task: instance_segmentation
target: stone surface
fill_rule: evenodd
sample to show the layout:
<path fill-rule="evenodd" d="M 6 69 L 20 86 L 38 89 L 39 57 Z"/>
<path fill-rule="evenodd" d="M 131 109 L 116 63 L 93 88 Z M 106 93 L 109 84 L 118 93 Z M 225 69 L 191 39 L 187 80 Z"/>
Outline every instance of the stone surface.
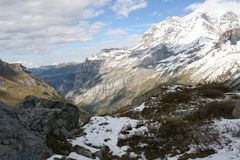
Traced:
<path fill-rule="evenodd" d="M 33 131 L 28 129 L 24 127 L 18 119 L 17 117 L 16 110 L 10 107 L 3 104 L 0 104 L 0 154 L 1 160 L 40 160 L 44 158 L 49 157 L 52 153 L 51 149 L 46 146 L 45 141 L 45 137 L 38 132 Z"/>
<path fill-rule="evenodd" d="M 89 150 L 80 146 L 75 146 L 74 148 L 75 152 L 86 157 L 91 158 L 95 158 L 96 156 Z"/>
<path fill-rule="evenodd" d="M 24 126 L 32 130 L 34 130 L 40 132 L 44 134 L 49 134 L 47 133 L 51 132 L 55 135 L 59 136 L 64 135 L 62 136 L 67 136 L 68 131 L 73 129 L 78 126 L 79 118 L 79 110 L 74 106 L 70 104 L 52 101 L 50 101 L 43 99 L 30 96 L 22 100 L 24 101 L 20 103 L 17 108 L 17 116 Z"/>
<path fill-rule="evenodd" d="M 15 108 L 8 106 L 4 104 L 0 104 L 0 160 L 40 160 L 45 159 L 49 157 L 53 154 L 52 150 L 47 145 L 46 141 L 49 134 L 57 137 L 60 136 L 66 139 L 67 136 L 70 135 L 70 131 L 74 129 L 78 126 L 79 118 L 79 113 L 78 109 L 74 106 L 66 103 L 56 102 L 29 96 Z"/>
<path fill-rule="evenodd" d="M 223 33 L 219 40 L 218 46 L 220 46 L 220 45 L 229 41 L 231 41 L 229 42 L 233 45 L 235 45 L 239 42 L 237 41 L 240 41 L 240 30 L 239 28 L 235 28 L 235 29 L 230 30 Z"/>

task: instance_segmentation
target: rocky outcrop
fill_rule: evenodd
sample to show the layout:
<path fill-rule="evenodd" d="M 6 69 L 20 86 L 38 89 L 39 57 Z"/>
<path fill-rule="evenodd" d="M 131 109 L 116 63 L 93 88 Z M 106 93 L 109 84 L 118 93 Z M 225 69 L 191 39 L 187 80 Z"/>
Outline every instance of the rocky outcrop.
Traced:
<path fill-rule="evenodd" d="M 49 134 L 49 133 L 53 134 L 57 136 L 66 136 L 68 135 L 68 131 L 73 129 L 77 127 L 79 120 L 79 113 L 78 109 L 74 106 L 66 103 L 56 102 L 55 102 L 30 96 L 26 98 L 18 105 L 17 110 L 17 115 L 21 123 L 28 129 L 37 131 L 43 134 Z"/>
<path fill-rule="evenodd" d="M 7 106 L 3 104 L 0 104 L 0 124 L 1 122 L 0 129 L 0 154 L 1 160 L 41 160 L 41 159 L 49 157 L 52 153 L 51 149 L 46 146 L 45 141 L 45 137 L 38 132 L 31 130 L 27 129 L 18 119 L 17 115 L 16 110 L 11 107 Z"/>
<path fill-rule="evenodd" d="M 236 28 L 231 30 L 230 30 L 223 33 L 219 40 L 219 43 L 217 45 L 218 47 L 227 42 L 228 42 L 229 40 L 232 45 L 236 45 L 239 40 L 240 42 L 240 28 Z"/>
<path fill-rule="evenodd" d="M 158 62 L 169 57 L 173 55 L 165 45 L 159 45 L 157 46 L 152 48 L 147 52 L 149 52 L 149 56 L 145 57 L 140 63 L 139 66 L 142 67 L 148 68 L 155 67 L 160 63 Z"/>
<path fill-rule="evenodd" d="M 53 154 L 53 150 L 47 145 L 48 135 L 59 137 L 61 136 L 64 140 L 68 135 L 69 137 L 71 131 L 78 126 L 79 118 L 79 113 L 77 108 L 69 104 L 57 102 L 50 101 L 34 97 L 27 97 L 24 101 L 19 104 L 17 108 L 10 107 L 4 104 L 0 104 L 0 154 L 1 160 L 40 160 L 45 159 Z"/>

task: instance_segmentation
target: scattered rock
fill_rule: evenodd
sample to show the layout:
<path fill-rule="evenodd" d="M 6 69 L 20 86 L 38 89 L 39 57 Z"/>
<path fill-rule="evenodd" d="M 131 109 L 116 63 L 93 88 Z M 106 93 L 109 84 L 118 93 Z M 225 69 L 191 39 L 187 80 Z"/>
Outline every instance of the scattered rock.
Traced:
<path fill-rule="evenodd" d="M 82 155 L 89 158 L 96 158 L 96 155 L 95 155 L 89 150 L 80 146 L 75 146 L 74 149 L 74 151 L 80 155 Z"/>

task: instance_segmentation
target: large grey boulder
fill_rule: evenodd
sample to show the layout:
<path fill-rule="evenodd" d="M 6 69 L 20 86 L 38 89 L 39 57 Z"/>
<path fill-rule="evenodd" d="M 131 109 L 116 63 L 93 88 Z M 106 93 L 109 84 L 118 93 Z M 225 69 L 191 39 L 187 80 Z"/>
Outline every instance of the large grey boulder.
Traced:
<path fill-rule="evenodd" d="M 45 134 L 45 135 L 50 133 L 57 136 L 68 136 L 68 132 L 72 130 L 78 126 L 79 118 L 79 111 L 76 107 L 72 105 L 67 103 L 63 103 L 55 101 L 51 101 L 31 96 L 30 96 L 26 98 L 17 106 L 17 115 L 21 123 L 27 128 L 42 133 L 40 134 Z"/>
<path fill-rule="evenodd" d="M 3 105 L 5 104 L 0 104 L 0 159 L 3 160 L 40 160 L 48 157 L 53 154 L 50 148 L 47 147 L 45 142 L 46 138 L 46 137 L 38 132 L 33 131 L 28 129 L 24 127 L 18 119 L 15 109 L 9 106 Z"/>
<path fill-rule="evenodd" d="M 48 144 L 48 138 L 50 134 L 52 138 L 53 137 L 61 137 L 65 142 L 67 137 L 71 135 L 71 131 L 75 129 L 78 125 L 79 119 L 79 113 L 78 109 L 74 106 L 66 103 L 56 102 L 29 96 L 15 108 L 8 106 L 4 104 L 0 104 L 0 160 L 41 160 L 45 159 L 49 157 L 53 154 L 54 148 L 49 148 Z"/>
<path fill-rule="evenodd" d="M 237 101 L 235 105 L 235 107 L 232 113 L 233 118 L 238 119 L 240 118 L 240 101 Z"/>

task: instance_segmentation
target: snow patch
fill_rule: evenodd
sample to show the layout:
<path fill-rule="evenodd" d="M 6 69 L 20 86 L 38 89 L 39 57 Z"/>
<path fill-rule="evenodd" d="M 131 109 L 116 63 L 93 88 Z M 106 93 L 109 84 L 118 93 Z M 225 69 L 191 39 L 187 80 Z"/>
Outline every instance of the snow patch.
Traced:
<path fill-rule="evenodd" d="M 135 108 L 134 107 L 134 111 L 142 112 L 146 106 L 145 107 L 145 103 L 142 103 L 142 104 Z"/>
<path fill-rule="evenodd" d="M 100 147 L 105 146 L 103 145 L 108 146 L 110 150 L 111 150 L 113 155 L 120 156 L 120 157 L 125 154 L 126 154 L 126 150 L 130 147 L 128 146 L 118 147 L 117 145 L 119 136 L 120 137 L 124 137 L 125 136 L 121 134 L 121 130 L 128 125 L 132 127 L 132 130 L 130 131 L 128 137 L 136 131 L 147 129 L 145 127 L 141 127 L 137 129 L 135 128 L 137 125 L 139 121 L 124 117 L 119 118 L 115 117 L 105 116 L 107 117 L 101 117 L 97 116 L 92 118 L 91 117 L 91 121 L 88 124 L 84 126 L 84 131 L 86 134 L 85 136 L 79 137 L 73 140 L 71 140 L 71 142 L 74 146 L 77 145 L 84 147 L 88 149 L 93 153 L 99 150 Z"/>

